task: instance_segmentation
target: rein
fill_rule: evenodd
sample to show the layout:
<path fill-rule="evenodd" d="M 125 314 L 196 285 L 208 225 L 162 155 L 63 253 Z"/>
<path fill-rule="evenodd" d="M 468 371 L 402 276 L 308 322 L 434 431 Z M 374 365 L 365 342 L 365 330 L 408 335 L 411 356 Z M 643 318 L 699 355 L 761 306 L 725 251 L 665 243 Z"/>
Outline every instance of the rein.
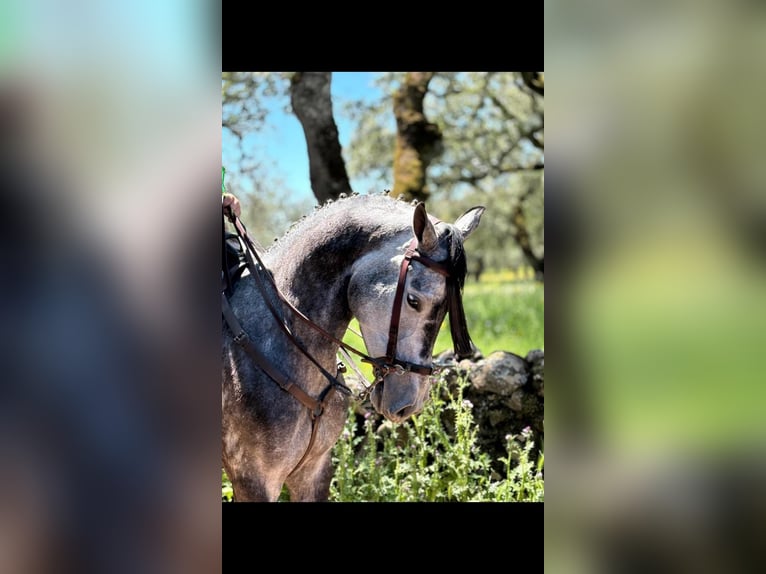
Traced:
<path fill-rule="evenodd" d="M 250 237 L 241 221 L 230 213 L 226 213 L 229 219 L 234 226 L 238 235 L 245 243 L 246 247 L 245 251 L 248 267 L 252 275 L 256 277 L 257 284 L 271 313 L 281 328 L 296 347 L 314 363 L 331 384 L 340 386 L 344 394 L 351 395 L 352 391 L 325 370 L 308 352 L 303 345 L 291 332 L 274 306 L 263 282 L 261 270 L 267 269 L 257 252 Z M 325 338 L 354 353 L 361 357 L 363 361 L 369 362 L 376 366 L 380 363 L 379 359 L 374 359 L 363 352 L 340 340 L 312 321 L 307 317 L 289 301 L 283 295 L 274 282 L 270 274 L 266 273 L 270 284 L 279 299 L 297 318 L 316 331 Z M 253 259 L 253 255 L 258 263 L 257 267 Z M 344 367 L 341 372 L 345 371 Z"/>

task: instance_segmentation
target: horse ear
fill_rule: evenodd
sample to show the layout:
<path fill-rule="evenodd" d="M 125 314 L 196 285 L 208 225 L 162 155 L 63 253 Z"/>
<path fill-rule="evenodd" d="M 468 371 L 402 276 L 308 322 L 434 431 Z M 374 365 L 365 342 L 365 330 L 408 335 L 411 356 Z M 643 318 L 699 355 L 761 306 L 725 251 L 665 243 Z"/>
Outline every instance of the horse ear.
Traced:
<path fill-rule="evenodd" d="M 468 237 L 479 225 L 480 219 L 485 210 L 485 206 L 477 206 L 468 210 L 456 220 L 455 225 L 460 231 L 464 239 Z"/>
<path fill-rule="evenodd" d="M 425 204 L 421 202 L 416 205 L 413 220 L 413 230 L 418 242 L 419 246 L 422 250 L 427 252 L 437 247 L 437 236 L 436 231 L 426 212 Z"/>

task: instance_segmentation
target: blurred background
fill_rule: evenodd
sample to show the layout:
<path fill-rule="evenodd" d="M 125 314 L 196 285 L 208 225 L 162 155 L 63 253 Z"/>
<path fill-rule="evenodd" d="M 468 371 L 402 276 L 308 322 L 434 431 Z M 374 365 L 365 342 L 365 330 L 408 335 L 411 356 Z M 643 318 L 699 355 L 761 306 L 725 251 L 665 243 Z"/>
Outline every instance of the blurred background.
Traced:
<path fill-rule="evenodd" d="M 220 572 L 221 517 L 217 489 L 220 454 L 220 329 L 216 269 L 219 263 L 220 78 L 220 7 L 202 1 L 63 2 L 11 0 L 0 5 L 0 220 L 0 456 L 0 572 Z"/>
<path fill-rule="evenodd" d="M 764 253 L 766 168 L 763 133 L 764 122 L 766 13 L 760 3 L 676 2 L 643 4 L 599 1 L 574 4 L 546 2 L 546 68 L 553 83 L 548 104 L 553 131 L 548 135 L 550 166 L 546 216 L 553 257 L 548 276 L 549 399 L 547 406 L 549 493 L 546 510 L 546 569 L 552 572 L 741 572 L 763 570 L 766 485 L 764 472 L 766 372 L 763 349 L 766 338 L 766 271 Z"/>

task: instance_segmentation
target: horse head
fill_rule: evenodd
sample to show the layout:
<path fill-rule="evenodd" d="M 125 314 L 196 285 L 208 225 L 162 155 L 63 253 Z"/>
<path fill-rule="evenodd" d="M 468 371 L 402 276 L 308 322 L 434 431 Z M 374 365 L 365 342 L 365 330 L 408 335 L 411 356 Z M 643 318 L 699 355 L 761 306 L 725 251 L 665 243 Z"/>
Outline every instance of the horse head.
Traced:
<path fill-rule="evenodd" d="M 376 384 L 370 396 L 374 408 L 392 422 L 401 422 L 421 411 L 428 395 L 434 345 L 442 322 L 449 310 L 453 341 L 457 356 L 471 354 L 472 348 L 463 313 L 461 295 L 466 272 L 466 263 L 463 242 L 479 224 L 484 207 L 472 207 L 450 225 L 428 216 L 424 203 L 419 203 L 414 210 L 411 231 L 407 229 L 405 243 L 399 243 L 404 235 L 397 235 L 394 244 L 389 243 L 359 259 L 353 266 L 348 291 L 350 309 L 358 320 L 368 353 L 376 359 Z"/>

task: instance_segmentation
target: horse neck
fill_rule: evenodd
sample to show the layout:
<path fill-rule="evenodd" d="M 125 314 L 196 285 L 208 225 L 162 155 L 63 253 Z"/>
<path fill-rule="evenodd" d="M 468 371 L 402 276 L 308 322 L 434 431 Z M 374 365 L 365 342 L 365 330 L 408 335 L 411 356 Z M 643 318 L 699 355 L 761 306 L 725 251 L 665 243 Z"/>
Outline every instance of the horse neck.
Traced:
<path fill-rule="evenodd" d="M 269 253 L 269 266 L 273 273 L 277 285 L 289 301 L 314 322 L 337 338 L 342 337 L 352 317 L 348 301 L 347 290 L 353 264 L 362 256 L 389 243 L 394 246 L 397 235 L 403 231 L 405 225 L 388 223 L 384 224 L 365 213 L 346 213 L 338 211 L 315 221 L 308 221 L 290 234 L 286 241 L 278 243 Z M 308 326 L 298 322 L 295 326 L 296 331 L 312 352 L 329 360 L 335 356 L 337 347 Z"/>

